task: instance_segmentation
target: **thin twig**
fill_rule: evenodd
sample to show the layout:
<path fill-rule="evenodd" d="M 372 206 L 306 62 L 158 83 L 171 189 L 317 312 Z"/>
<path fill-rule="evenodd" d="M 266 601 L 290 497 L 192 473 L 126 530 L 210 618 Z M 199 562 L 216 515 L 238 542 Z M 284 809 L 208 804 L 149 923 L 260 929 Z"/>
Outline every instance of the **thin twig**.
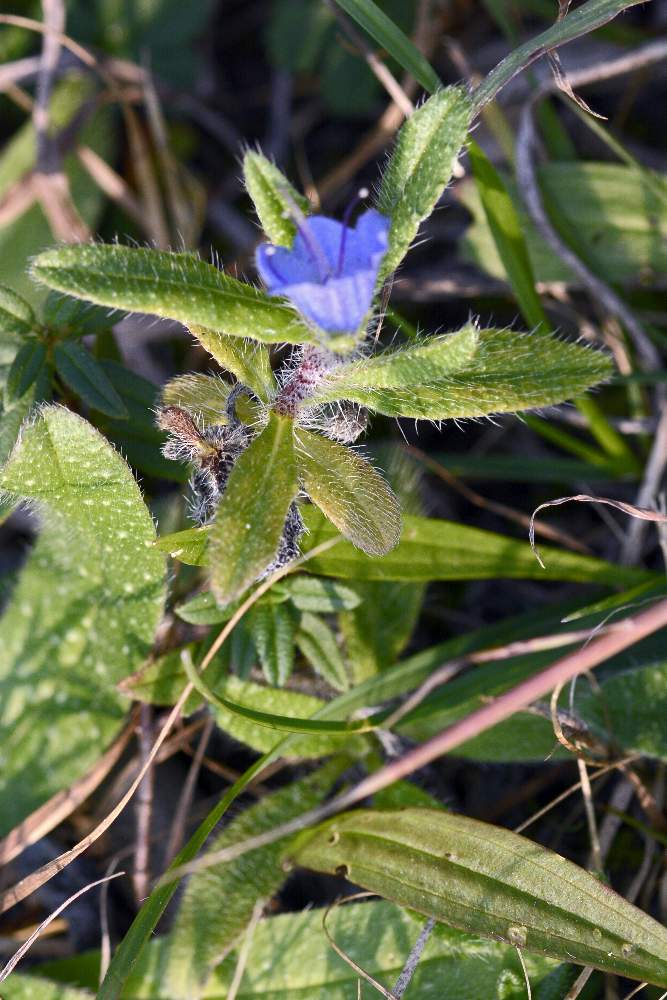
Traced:
<path fill-rule="evenodd" d="M 137 790 L 136 807 L 136 842 L 133 881 L 135 900 L 139 906 L 148 894 L 150 879 L 150 834 L 154 781 L 154 767 L 150 764 L 145 770 L 143 779 Z M 139 756 L 142 767 L 149 758 L 153 739 L 153 711 L 151 705 L 142 703 L 140 707 L 139 720 L 137 729 L 139 740 Z"/>
<path fill-rule="evenodd" d="M 667 467 L 667 407 L 663 403 L 663 408 L 644 473 L 641 485 L 637 495 L 636 502 L 638 506 L 645 507 L 656 502 L 661 489 Z M 620 556 L 621 564 L 632 565 L 639 561 L 640 556 L 647 525 L 639 521 L 632 521 L 629 526 Z"/>
<path fill-rule="evenodd" d="M 193 797 L 196 784 L 209 740 L 215 727 L 215 720 L 213 716 L 209 715 L 202 730 L 188 773 L 179 798 L 178 804 L 171 827 L 170 834 L 165 853 L 165 862 L 169 863 L 179 850 L 183 839 L 187 817 Z"/>
<path fill-rule="evenodd" d="M 582 793 L 589 832 L 591 851 L 591 865 L 596 873 L 603 873 L 603 860 L 601 852 L 590 779 L 585 761 L 578 757 L 577 762 L 580 777 Z"/>
<path fill-rule="evenodd" d="M 585 966 L 582 970 L 563 1000 L 576 1000 L 579 996 L 584 987 L 588 981 L 594 970 L 592 966 Z"/>
<path fill-rule="evenodd" d="M 232 981 L 230 985 L 226 996 L 226 1000 L 235 1000 L 241 985 L 244 972 L 246 967 L 255 930 L 262 916 L 265 904 L 264 900 L 258 900 L 255 904 L 252 914 L 246 928 L 238 953 L 237 961 Z"/>
<path fill-rule="evenodd" d="M 434 918 L 429 918 L 424 925 L 418 937 L 392 990 L 394 996 L 400 999 L 409 985 L 427 944 L 436 922 Z"/>

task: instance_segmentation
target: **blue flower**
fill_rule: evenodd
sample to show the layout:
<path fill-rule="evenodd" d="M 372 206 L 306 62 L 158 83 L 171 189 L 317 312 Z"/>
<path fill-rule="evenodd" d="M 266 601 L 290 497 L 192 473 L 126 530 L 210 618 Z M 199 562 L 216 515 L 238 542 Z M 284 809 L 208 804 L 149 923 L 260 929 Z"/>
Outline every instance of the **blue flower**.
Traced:
<path fill-rule="evenodd" d="M 372 209 L 361 214 L 354 228 L 323 216 L 313 216 L 300 220 L 292 249 L 277 247 L 267 243 L 259 245 L 256 257 L 257 268 L 270 293 L 287 297 L 302 315 L 329 333 L 354 333 L 360 328 L 371 307 L 380 265 L 388 247 L 389 219 Z"/>

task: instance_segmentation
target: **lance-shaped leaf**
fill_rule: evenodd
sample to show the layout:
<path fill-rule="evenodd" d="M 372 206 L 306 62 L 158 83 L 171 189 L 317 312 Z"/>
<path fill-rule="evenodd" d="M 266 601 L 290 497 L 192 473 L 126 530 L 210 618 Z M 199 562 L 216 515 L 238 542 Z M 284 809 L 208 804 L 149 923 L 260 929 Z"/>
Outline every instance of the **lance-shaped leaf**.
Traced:
<path fill-rule="evenodd" d="M 303 655 L 308 659 L 315 670 L 336 690 L 347 690 L 350 685 L 350 678 L 334 634 L 331 629 L 322 618 L 307 611 L 302 616 L 298 631 L 296 635 L 296 642 Z"/>
<path fill-rule="evenodd" d="M 464 89 L 460 87 L 449 87 L 437 92 L 405 122 L 399 133 L 395 148 L 381 182 L 378 204 L 380 211 L 392 219 L 389 237 L 389 248 L 381 269 L 381 277 L 385 277 L 397 268 L 417 234 L 420 222 L 431 213 L 451 177 L 455 161 L 466 137 L 472 114 L 472 105 Z"/>
<path fill-rule="evenodd" d="M 384 555 L 398 544 L 401 528 L 401 516 L 399 503 L 385 480 L 364 458 L 344 446 L 300 428 L 296 434 L 296 453 L 300 474 L 306 491 L 312 500 L 343 535 L 358 548 L 370 555 Z"/>
<path fill-rule="evenodd" d="M 6 392 L 9 401 L 15 401 L 21 398 L 34 383 L 44 368 L 47 355 L 46 346 L 40 341 L 32 338 L 24 343 L 18 350 L 7 375 Z"/>
<path fill-rule="evenodd" d="M 228 334 L 266 342 L 308 343 L 314 341 L 314 335 L 291 308 L 271 298 L 257 288 L 233 278 L 192 254 L 178 254 L 150 249 L 108 245 L 81 245 L 62 247 L 43 252 L 34 259 L 31 272 L 34 279 L 53 289 L 114 309 L 147 313 L 176 320 L 188 326 L 202 326 Z"/>
<path fill-rule="evenodd" d="M 488 329 L 478 332 L 478 348 L 467 365 L 419 387 L 414 381 L 405 388 L 369 388 L 364 385 L 364 368 L 369 371 L 368 380 L 373 382 L 376 358 L 340 369 L 341 384 L 338 396 L 370 407 L 386 415 L 438 420 L 475 417 L 553 405 L 580 394 L 593 385 L 610 377 L 612 373 L 611 360 L 604 354 L 587 347 L 546 336 Z M 313 396 L 313 401 L 324 401 L 329 391 L 329 379 Z M 346 387 L 347 367 L 352 368 Z"/>
<path fill-rule="evenodd" d="M 127 419 L 128 411 L 119 395 L 99 363 L 82 345 L 75 341 L 69 340 L 55 345 L 54 358 L 57 372 L 68 387 L 84 400 L 91 407 L 115 419 Z"/>
<path fill-rule="evenodd" d="M 190 331 L 219 364 L 223 368 L 235 376 L 238 381 L 249 388 L 263 401 L 268 401 L 276 390 L 276 384 L 271 368 L 268 349 L 264 345 L 236 337 L 232 337 L 214 330 L 191 324 Z"/>
<path fill-rule="evenodd" d="M 469 324 L 456 333 L 433 337 L 419 344 L 396 350 L 390 350 L 380 354 L 335 367 L 317 387 L 309 400 L 319 403 L 350 399 L 382 412 L 387 408 L 396 407 L 398 399 L 404 399 L 407 394 L 418 399 L 420 390 L 438 383 L 452 374 L 468 367 L 472 362 L 477 349 L 480 332 L 473 324 Z"/>
<path fill-rule="evenodd" d="M 3 339 L 9 337 L 22 339 L 31 335 L 39 326 L 31 306 L 20 296 L 11 289 L 0 284 L 0 331 L 3 335 Z"/>
<path fill-rule="evenodd" d="M 293 614 L 283 604 L 267 603 L 258 603 L 251 610 L 247 622 L 267 682 L 273 686 L 280 687 L 285 684 L 293 670 L 295 655 L 295 639 L 296 623 Z"/>
<path fill-rule="evenodd" d="M 552 851 L 504 829 L 438 810 L 410 808 L 396 812 L 361 810 L 343 815 L 304 835 L 291 855 L 300 865 L 343 875 L 354 883 L 419 912 L 472 933 L 506 942 L 521 948 L 662 986 L 667 986 L 667 929 L 597 880 L 594 876 Z"/>
<path fill-rule="evenodd" d="M 260 223 L 269 242 L 279 246 L 291 247 L 297 230 L 294 220 L 294 205 L 301 212 L 307 215 L 310 211 L 310 204 L 307 198 L 296 191 L 276 166 L 259 152 L 249 150 L 244 154 L 243 165 L 244 179 L 247 190 L 254 204 Z"/>
<path fill-rule="evenodd" d="M 0 835 L 48 798 L 86 772 L 122 724 L 124 705 L 114 686 L 144 661 L 160 616 L 164 595 L 164 557 L 151 544 L 155 536 L 154 524 L 126 463 L 91 425 L 65 408 L 44 408 L 33 424 L 25 426 L 0 478 L 0 488 L 37 505 L 42 532 L 20 576 L 0 625 L 0 739 L 4 793 Z"/>
<path fill-rule="evenodd" d="M 237 597 L 267 569 L 276 557 L 289 508 L 298 491 L 297 473 L 294 454 L 293 425 L 291 420 L 272 414 L 267 425 L 236 462 L 221 500 L 210 535 L 209 548 L 212 588 L 219 603 L 223 605 Z"/>

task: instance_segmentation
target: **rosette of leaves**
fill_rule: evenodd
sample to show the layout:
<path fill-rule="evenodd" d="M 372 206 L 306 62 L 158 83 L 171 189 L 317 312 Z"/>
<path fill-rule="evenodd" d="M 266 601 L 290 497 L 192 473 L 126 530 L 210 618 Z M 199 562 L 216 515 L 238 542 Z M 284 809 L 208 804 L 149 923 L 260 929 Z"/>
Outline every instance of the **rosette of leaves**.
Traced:
<path fill-rule="evenodd" d="M 371 556 L 383 556 L 398 542 L 401 528 L 400 506 L 382 475 L 351 445 L 364 429 L 367 412 L 435 421 L 470 418 L 547 406 L 578 395 L 610 374 L 608 357 L 577 343 L 508 330 L 481 329 L 472 321 L 457 332 L 422 339 L 407 346 L 373 353 L 368 348 L 378 324 L 378 299 L 384 280 L 397 268 L 445 188 L 471 121 L 471 102 L 462 87 L 439 90 L 404 124 L 378 188 L 377 206 L 362 213 L 354 225 L 310 214 L 308 203 L 261 153 L 250 151 L 244 157 L 245 181 L 267 239 L 257 251 L 257 266 L 267 291 L 239 281 L 192 254 L 103 245 L 58 248 L 41 254 L 33 262 L 33 277 L 54 289 L 103 306 L 155 314 L 182 322 L 234 381 L 202 375 L 180 377 L 165 387 L 160 425 L 171 434 L 167 455 L 187 460 L 194 468 L 195 519 L 207 528 L 212 589 L 222 607 L 239 597 L 253 582 L 295 557 L 303 525 L 299 508 L 305 497 L 318 507 L 346 539 Z M 291 357 L 274 373 L 269 351 L 271 345 L 292 345 Z"/>

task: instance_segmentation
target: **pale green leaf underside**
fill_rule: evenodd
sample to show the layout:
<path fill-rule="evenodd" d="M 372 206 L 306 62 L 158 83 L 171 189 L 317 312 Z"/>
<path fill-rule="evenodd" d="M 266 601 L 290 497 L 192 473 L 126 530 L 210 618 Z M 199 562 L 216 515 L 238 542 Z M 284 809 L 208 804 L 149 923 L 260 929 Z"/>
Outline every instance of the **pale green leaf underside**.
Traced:
<path fill-rule="evenodd" d="M 317 615 L 307 612 L 302 615 L 299 630 L 296 635 L 296 643 L 303 654 L 310 662 L 315 671 L 321 675 L 335 690 L 342 691 L 347 690 L 350 685 L 350 681 L 347 670 L 333 631 L 323 619 Z"/>
<path fill-rule="evenodd" d="M 122 723 L 124 704 L 114 685 L 140 665 L 149 649 L 164 600 L 164 556 L 151 545 L 156 535 L 153 522 L 127 465 L 98 432 L 82 418 L 63 408 L 48 407 L 25 429 L 0 478 L 0 486 L 15 497 L 37 502 L 42 531 L 16 586 L 0 625 L 0 742 L 5 793 L 0 833 L 5 832 L 57 791 L 79 778 L 93 763 Z"/>
<path fill-rule="evenodd" d="M 304 836 L 293 856 L 299 864 L 335 874 L 343 866 L 350 881 L 422 913 L 472 933 L 501 940 L 567 962 L 572 961 L 661 986 L 667 986 L 667 929 L 604 885 L 597 878 L 556 853 L 500 827 L 437 810 L 409 808 L 398 812 L 362 810 L 336 818 Z"/>
<path fill-rule="evenodd" d="M 398 266 L 415 238 L 420 224 L 431 212 L 451 177 L 455 160 L 465 140 L 472 113 L 472 105 L 464 89 L 460 87 L 449 87 L 437 92 L 406 121 L 400 130 L 394 150 L 382 179 L 378 202 L 379 210 L 392 219 L 389 237 L 389 249 L 381 267 L 381 277 L 386 277 Z"/>
<path fill-rule="evenodd" d="M 467 365 L 421 386 L 413 383 L 407 388 L 380 388 L 364 386 L 364 367 L 361 361 L 356 371 L 357 385 L 352 384 L 355 372 L 338 376 L 346 387 L 336 385 L 335 376 L 320 387 L 314 397 L 315 401 L 322 402 L 341 397 L 368 407 L 386 415 L 437 420 L 472 418 L 498 413 L 538 408 L 559 403 L 583 393 L 587 389 L 612 375 L 612 365 L 607 356 L 590 348 L 556 339 L 509 331 L 483 330 L 479 332 L 478 349 Z M 367 363 L 373 380 L 372 359 Z"/>
<path fill-rule="evenodd" d="M 201 326 L 191 325 L 190 331 L 219 364 L 224 369 L 234 375 L 239 382 L 252 390 L 264 402 L 268 401 L 275 392 L 276 384 L 271 367 L 268 349 L 262 344 L 232 336 Z"/>
<path fill-rule="evenodd" d="M 314 341 L 314 335 L 290 308 L 256 288 L 233 278 L 192 254 L 176 254 L 164 251 L 115 245 L 82 245 L 57 248 L 43 252 L 34 259 L 31 272 L 34 279 L 53 289 L 109 308 L 146 313 L 177 320 L 187 326 L 202 326 L 233 336 L 245 337 L 264 342 L 308 343 Z"/>
<path fill-rule="evenodd" d="M 244 179 L 247 191 L 253 202 L 262 228 L 269 242 L 277 246 L 291 247 L 296 233 L 296 226 L 293 220 L 295 204 L 297 209 L 307 215 L 310 211 L 310 205 L 307 199 L 294 189 L 276 166 L 260 153 L 248 150 L 244 156 L 243 163 Z"/>
<path fill-rule="evenodd" d="M 34 313 L 30 305 L 20 296 L 11 289 L 0 284 L 0 333 L 6 336 L 21 338 L 28 336 L 36 330 L 37 322 Z"/>
<path fill-rule="evenodd" d="M 398 543 L 401 529 L 401 514 L 398 502 L 387 483 L 369 463 L 354 451 L 319 435 L 300 429 L 295 434 L 297 463 L 304 487 L 311 499 L 346 538 L 369 555 L 384 555 Z"/>
<path fill-rule="evenodd" d="M 349 1000 L 356 996 L 358 973 L 334 953 L 322 929 L 322 909 L 288 913 L 260 920 L 253 934 L 237 1000 Z M 496 997 L 497 980 L 507 971 L 523 976 L 515 948 L 498 942 L 487 941 L 438 924 L 430 937 L 405 998 L 440 997 L 444 983 L 455 1000 L 478 1000 Z M 326 926 L 340 948 L 356 963 L 389 988 L 394 984 L 423 926 L 423 918 L 387 901 L 380 900 L 332 908 Z M 151 940 L 127 984 L 127 995 L 134 1000 L 173 1000 L 162 975 L 168 938 Z M 227 996 L 238 958 L 236 948 L 215 971 L 202 994 L 202 1000 L 222 1000 Z M 544 957 L 525 954 L 527 971 L 534 988 L 555 967 L 555 962 Z"/>
<path fill-rule="evenodd" d="M 254 606 L 248 616 L 247 622 L 267 683 L 279 687 L 283 686 L 291 674 L 294 665 L 295 651 L 295 621 L 289 610 L 283 604 L 261 603 Z"/>
<path fill-rule="evenodd" d="M 292 421 L 272 414 L 267 425 L 236 462 L 221 500 L 210 536 L 209 549 L 212 588 L 220 604 L 224 605 L 238 596 L 268 568 L 276 556 L 288 510 L 298 491 L 297 475 L 294 451 Z"/>

